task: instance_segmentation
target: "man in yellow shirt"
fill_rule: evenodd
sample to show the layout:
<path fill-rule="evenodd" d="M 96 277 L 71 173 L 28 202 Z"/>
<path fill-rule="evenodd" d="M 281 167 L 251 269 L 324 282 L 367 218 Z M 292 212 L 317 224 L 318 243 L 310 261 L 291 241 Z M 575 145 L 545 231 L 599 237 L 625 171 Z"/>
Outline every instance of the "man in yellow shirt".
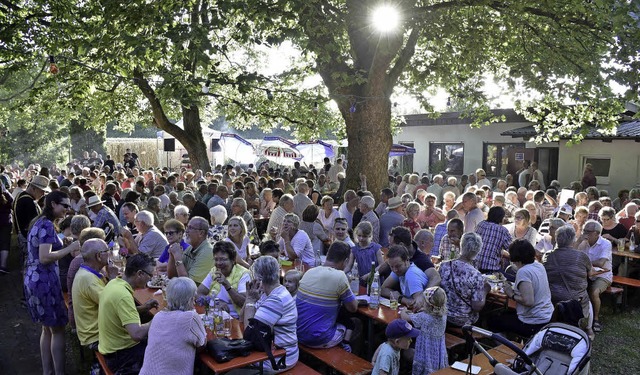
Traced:
<path fill-rule="evenodd" d="M 108 263 L 109 247 L 102 239 L 89 239 L 83 245 L 81 251 L 83 259 L 83 263 L 77 273 L 73 283 L 72 294 L 74 305 L 74 314 L 78 337 L 81 345 L 86 346 L 92 350 L 98 350 L 98 311 L 99 297 L 107 282 L 103 274 L 99 273 Z M 117 267 L 108 267 L 109 277 L 114 279 L 117 275 Z"/>
<path fill-rule="evenodd" d="M 133 295 L 134 289 L 143 288 L 150 280 L 154 271 L 154 260 L 142 252 L 129 258 L 123 277 L 114 279 L 108 283 L 100 295 L 99 304 L 98 326 L 99 330 L 99 351 L 105 358 L 108 366 L 112 372 L 123 374 L 138 374 L 143 363 L 146 344 L 143 340 L 147 337 L 150 323 L 141 324 L 139 313 L 158 306 L 158 302 L 152 299 L 138 309 L 136 307 Z"/>

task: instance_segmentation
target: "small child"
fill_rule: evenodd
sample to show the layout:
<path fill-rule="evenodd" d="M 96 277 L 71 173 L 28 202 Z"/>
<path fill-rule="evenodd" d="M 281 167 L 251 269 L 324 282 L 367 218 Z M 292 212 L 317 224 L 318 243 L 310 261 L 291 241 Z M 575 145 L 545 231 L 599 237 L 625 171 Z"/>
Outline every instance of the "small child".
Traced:
<path fill-rule="evenodd" d="M 401 314 L 401 318 L 405 319 L 421 330 L 421 334 L 417 339 L 414 353 L 412 374 L 430 374 L 442 368 L 448 367 L 448 360 L 445 341 L 446 320 L 446 293 L 441 287 L 429 287 L 424 292 L 425 307 L 421 311 L 414 314 L 409 314 L 403 311 Z"/>
<path fill-rule="evenodd" d="M 300 271 L 293 269 L 286 272 L 284 278 L 284 282 L 283 284 L 287 290 L 288 290 L 292 297 L 296 297 L 297 292 L 302 274 Z"/>
<path fill-rule="evenodd" d="M 372 241 L 373 235 L 372 236 L 373 230 L 371 223 L 367 222 L 361 222 L 356 226 L 355 233 L 355 237 L 357 241 L 355 245 L 351 250 L 351 254 L 349 257 L 348 264 L 344 271 L 347 273 L 353 268 L 354 261 L 357 261 L 358 267 L 358 274 L 360 277 L 360 286 L 366 286 L 368 276 L 371 269 L 371 262 L 375 262 L 376 270 L 383 262 L 381 247 L 380 245 Z"/>
<path fill-rule="evenodd" d="M 372 364 L 374 365 L 372 375 L 398 375 L 400 367 L 400 350 L 409 348 L 413 338 L 418 337 L 420 332 L 412 327 L 408 322 L 402 319 L 396 319 L 387 326 L 385 333 L 387 337 L 387 341 L 380 345 L 374 355 Z"/>

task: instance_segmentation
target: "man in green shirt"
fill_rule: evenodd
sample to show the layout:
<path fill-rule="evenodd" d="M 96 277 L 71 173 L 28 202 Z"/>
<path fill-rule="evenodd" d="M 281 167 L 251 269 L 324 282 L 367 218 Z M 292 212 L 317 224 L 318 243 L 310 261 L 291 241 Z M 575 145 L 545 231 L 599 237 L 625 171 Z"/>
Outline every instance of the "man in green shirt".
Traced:
<path fill-rule="evenodd" d="M 188 277 L 195 281 L 198 286 L 206 277 L 213 266 L 213 249 L 207 238 L 209 226 L 206 220 L 201 217 L 194 217 L 189 222 L 186 229 L 187 241 L 191 246 L 184 251 L 179 243 L 170 245 L 169 250 L 170 257 L 168 263 L 168 273 L 170 277 Z"/>

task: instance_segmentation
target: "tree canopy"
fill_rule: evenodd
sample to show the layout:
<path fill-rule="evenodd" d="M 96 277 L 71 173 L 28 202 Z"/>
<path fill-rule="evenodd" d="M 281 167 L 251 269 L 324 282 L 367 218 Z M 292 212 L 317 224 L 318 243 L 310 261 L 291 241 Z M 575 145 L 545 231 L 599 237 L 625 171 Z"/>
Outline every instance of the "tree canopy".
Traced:
<path fill-rule="evenodd" d="M 590 125 L 613 127 L 624 100 L 638 100 L 640 26 L 638 3 L 628 0 L 447 0 L 266 0 L 226 1 L 198 0 L 112 1 L 32 0 L 0 3 L 0 75 L 6 76 L 43 65 L 46 72 L 51 54 L 59 69 L 58 75 L 47 73 L 21 85 L 26 90 L 10 100 L 11 109 L 33 107 L 65 113 L 67 119 L 81 119 L 98 128 L 114 120 L 123 128 L 136 123 L 152 124 L 176 137 L 188 149 L 193 165 L 208 170 L 207 148 L 200 132 L 203 121 L 223 113 L 234 126 L 290 127 L 297 137 L 310 138 L 329 130 L 345 135 L 349 142 L 349 186 L 354 186 L 360 173 L 366 171 L 370 189 L 376 191 L 385 184 L 387 155 L 391 145 L 393 121 L 397 121 L 392 96 L 401 88 L 418 99 L 426 112 L 434 112 L 429 93 L 444 87 L 481 125 L 497 121 L 489 110 L 491 93 L 483 92 L 483 82 L 489 76 L 509 84 L 523 109 L 537 122 L 548 140 Z M 266 52 L 285 43 L 299 50 L 299 55 L 273 73 L 265 73 Z M 372 13 L 382 4 L 399 13 L 399 25 L 383 33 L 371 21 Z M 625 94 L 617 96 L 610 89 L 611 80 L 627 87 Z M 175 126 L 170 119 L 184 118 L 184 128 Z"/>

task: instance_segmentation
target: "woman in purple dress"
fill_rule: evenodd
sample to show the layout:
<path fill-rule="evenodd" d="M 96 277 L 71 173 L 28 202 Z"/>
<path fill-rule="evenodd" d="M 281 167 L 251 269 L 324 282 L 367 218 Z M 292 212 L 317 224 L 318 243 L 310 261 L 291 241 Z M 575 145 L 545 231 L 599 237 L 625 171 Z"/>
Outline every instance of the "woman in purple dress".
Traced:
<path fill-rule="evenodd" d="M 67 194 L 63 192 L 55 191 L 46 196 L 44 209 L 41 215 L 34 220 L 28 234 L 28 251 L 26 269 L 24 281 L 24 293 L 29 312 L 33 321 L 42 324 L 42 331 L 40 341 L 41 360 L 44 374 L 65 374 L 65 335 L 64 328 L 68 321 L 67 312 L 64 301 L 58 273 L 57 261 L 70 253 L 77 253 L 80 247 L 78 242 L 66 243 L 66 247 L 56 233 L 53 220 L 64 217 L 70 207 L 70 200 Z"/>

